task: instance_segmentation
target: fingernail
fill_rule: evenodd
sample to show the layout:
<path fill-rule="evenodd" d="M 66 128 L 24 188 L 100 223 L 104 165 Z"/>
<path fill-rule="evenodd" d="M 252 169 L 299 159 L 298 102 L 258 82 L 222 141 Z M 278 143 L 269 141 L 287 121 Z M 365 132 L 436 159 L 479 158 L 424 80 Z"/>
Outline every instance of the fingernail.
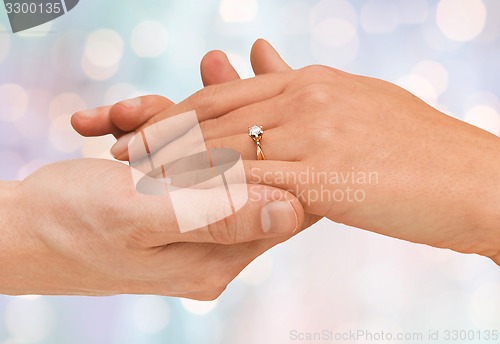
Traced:
<path fill-rule="evenodd" d="M 92 109 L 88 110 L 78 111 L 76 114 L 79 116 L 87 118 L 92 118 L 96 116 L 97 114 L 97 109 Z"/>
<path fill-rule="evenodd" d="M 141 104 L 141 98 L 139 97 L 135 97 L 137 98 L 128 99 L 117 103 L 129 109 L 135 108 L 140 106 Z"/>
<path fill-rule="evenodd" d="M 115 158 L 117 157 L 126 151 L 127 151 L 129 144 L 131 140 L 134 137 L 135 133 L 131 132 L 126 134 L 119 138 L 115 144 L 111 147 L 110 152 Z"/>
<path fill-rule="evenodd" d="M 264 206 L 261 212 L 261 220 L 263 231 L 272 233 L 281 234 L 292 233 L 296 231 L 298 226 L 298 218 L 294 208 L 289 201 L 275 201 Z"/>

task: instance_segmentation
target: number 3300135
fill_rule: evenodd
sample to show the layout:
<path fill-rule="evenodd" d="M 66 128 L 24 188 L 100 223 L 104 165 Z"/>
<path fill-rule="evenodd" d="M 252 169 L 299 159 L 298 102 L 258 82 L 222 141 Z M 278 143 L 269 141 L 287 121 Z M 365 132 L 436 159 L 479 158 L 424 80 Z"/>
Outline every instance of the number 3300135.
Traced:
<path fill-rule="evenodd" d="M 45 3 L 38 3 L 40 4 L 32 3 L 5 3 L 6 9 L 8 14 L 33 14 L 37 13 L 41 14 L 45 13 L 46 14 L 59 14 L 62 10 L 60 2 L 52 3 L 49 2 Z"/>

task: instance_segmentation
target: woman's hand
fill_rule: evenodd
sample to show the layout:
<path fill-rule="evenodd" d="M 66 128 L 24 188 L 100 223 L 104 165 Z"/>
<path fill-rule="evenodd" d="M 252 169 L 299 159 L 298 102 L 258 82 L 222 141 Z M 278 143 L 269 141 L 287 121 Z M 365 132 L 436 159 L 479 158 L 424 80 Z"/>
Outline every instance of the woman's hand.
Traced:
<path fill-rule="evenodd" d="M 467 253 L 478 253 L 500 261 L 500 195 L 500 181 L 499 138 L 438 111 L 408 92 L 388 82 L 346 73 L 325 66 L 313 66 L 294 71 L 284 71 L 207 87 L 182 102 L 167 109 L 143 125 L 148 126 L 159 120 L 193 109 L 197 112 L 207 147 L 227 147 L 239 150 L 247 161 L 248 181 L 266 184 L 292 191 L 301 201 L 308 213 L 329 218 L 335 221 L 390 236 Z M 263 126 L 265 131 L 262 143 L 268 161 L 252 161 L 256 156 L 256 145 L 248 136 L 247 129 L 255 123 Z M 125 140 L 116 144 L 126 148 Z"/>
<path fill-rule="evenodd" d="M 291 236 L 303 220 L 303 211 L 300 202 L 290 194 L 280 189 L 265 186 L 251 185 L 249 192 L 260 197 L 251 198 L 242 209 L 225 219 L 186 233 L 181 233 L 169 195 L 161 196 L 144 195 L 136 192 L 130 168 L 121 163 L 105 160 L 84 159 L 56 163 L 42 168 L 20 183 L 0 183 L 0 226 L 2 233 L 0 240 L 0 293 L 16 295 L 25 294 L 53 294 L 103 295 L 131 293 L 169 295 L 203 300 L 216 298 L 242 269 L 260 254 Z M 209 216 L 192 209 L 192 202 L 210 197 L 210 190 L 193 191 L 189 204 L 183 204 L 192 217 L 205 217 Z"/>
<path fill-rule="evenodd" d="M 129 141 L 139 129 L 161 119 L 166 118 L 165 113 L 176 114 L 177 105 L 166 98 L 158 95 L 149 95 L 119 102 L 115 104 L 75 113 L 72 118 L 73 127 L 83 136 L 96 136 L 112 134 L 120 140 L 111 148 L 111 153 L 119 160 L 128 160 L 127 150 Z M 210 51 L 203 58 L 200 64 L 201 78 L 205 87 L 226 83 L 241 79 L 223 51 Z M 262 75 L 290 71 L 291 69 L 272 46 L 266 40 L 258 39 L 252 47 L 250 59 L 255 75 Z M 301 228 L 306 228 L 318 221 L 322 217 L 306 213 Z"/>

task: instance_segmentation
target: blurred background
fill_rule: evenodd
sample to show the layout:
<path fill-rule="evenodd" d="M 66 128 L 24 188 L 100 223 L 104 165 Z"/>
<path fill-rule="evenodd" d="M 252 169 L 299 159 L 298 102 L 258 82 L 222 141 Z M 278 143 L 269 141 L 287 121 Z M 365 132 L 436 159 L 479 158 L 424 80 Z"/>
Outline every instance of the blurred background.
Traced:
<path fill-rule="evenodd" d="M 199 61 L 207 50 L 218 49 L 225 50 L 243 78 L 252 76 L 248 58 L 251 43 L 258 37 L 269 39 L 292 67 L 321 63 L 351 72 L 385 79 L 401 85 L 444 112 L 500 135 L 500 0 L 354 0 L 295 0 L 290 1 L 238 0 L 103 1 L 82 0 L 74 10 L 52 22 L 15 35 L 11 33 L 6 12 L 0 6 L 0 180 L 22 179 L 41 166 L 58 160 L 82 157 L 111 158 L 107 152 L 114 140 L 110 138 L 84 139 L 73 131 L 68 120 L 74 111 L 149 93 L 160 93 L 178 102 L 200 88 Z M 120 343 L 295 343 L 290 332 L 351 331 L 360 330 L 427 334 L 429 330 L 500 330 L 500 269 L 487 259 L 416 245 L 327 222 L 321 222 L 295 238 L 263 255 L 246 269 L 217 301 L 199 302 L 155 296 L 77 297 L 0 297 L 0 344 L 43 343 L 101 344 Z"/>

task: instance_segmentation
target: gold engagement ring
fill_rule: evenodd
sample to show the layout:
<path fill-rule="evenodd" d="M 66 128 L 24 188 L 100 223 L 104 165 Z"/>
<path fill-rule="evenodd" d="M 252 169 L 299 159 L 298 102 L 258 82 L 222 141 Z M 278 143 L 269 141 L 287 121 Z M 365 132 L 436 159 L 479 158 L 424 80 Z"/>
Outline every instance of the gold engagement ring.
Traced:
<path fill-rule="evenodd" d="M 257 160 L 266 160 L 264 153 L 262 149 L 261 144 L 262 137 L 264 133 L 263 127 L 255 124 L 253 126 L 248 128 L 249 130 L 249 136 L 256 142 L 257 146 Z"/>

